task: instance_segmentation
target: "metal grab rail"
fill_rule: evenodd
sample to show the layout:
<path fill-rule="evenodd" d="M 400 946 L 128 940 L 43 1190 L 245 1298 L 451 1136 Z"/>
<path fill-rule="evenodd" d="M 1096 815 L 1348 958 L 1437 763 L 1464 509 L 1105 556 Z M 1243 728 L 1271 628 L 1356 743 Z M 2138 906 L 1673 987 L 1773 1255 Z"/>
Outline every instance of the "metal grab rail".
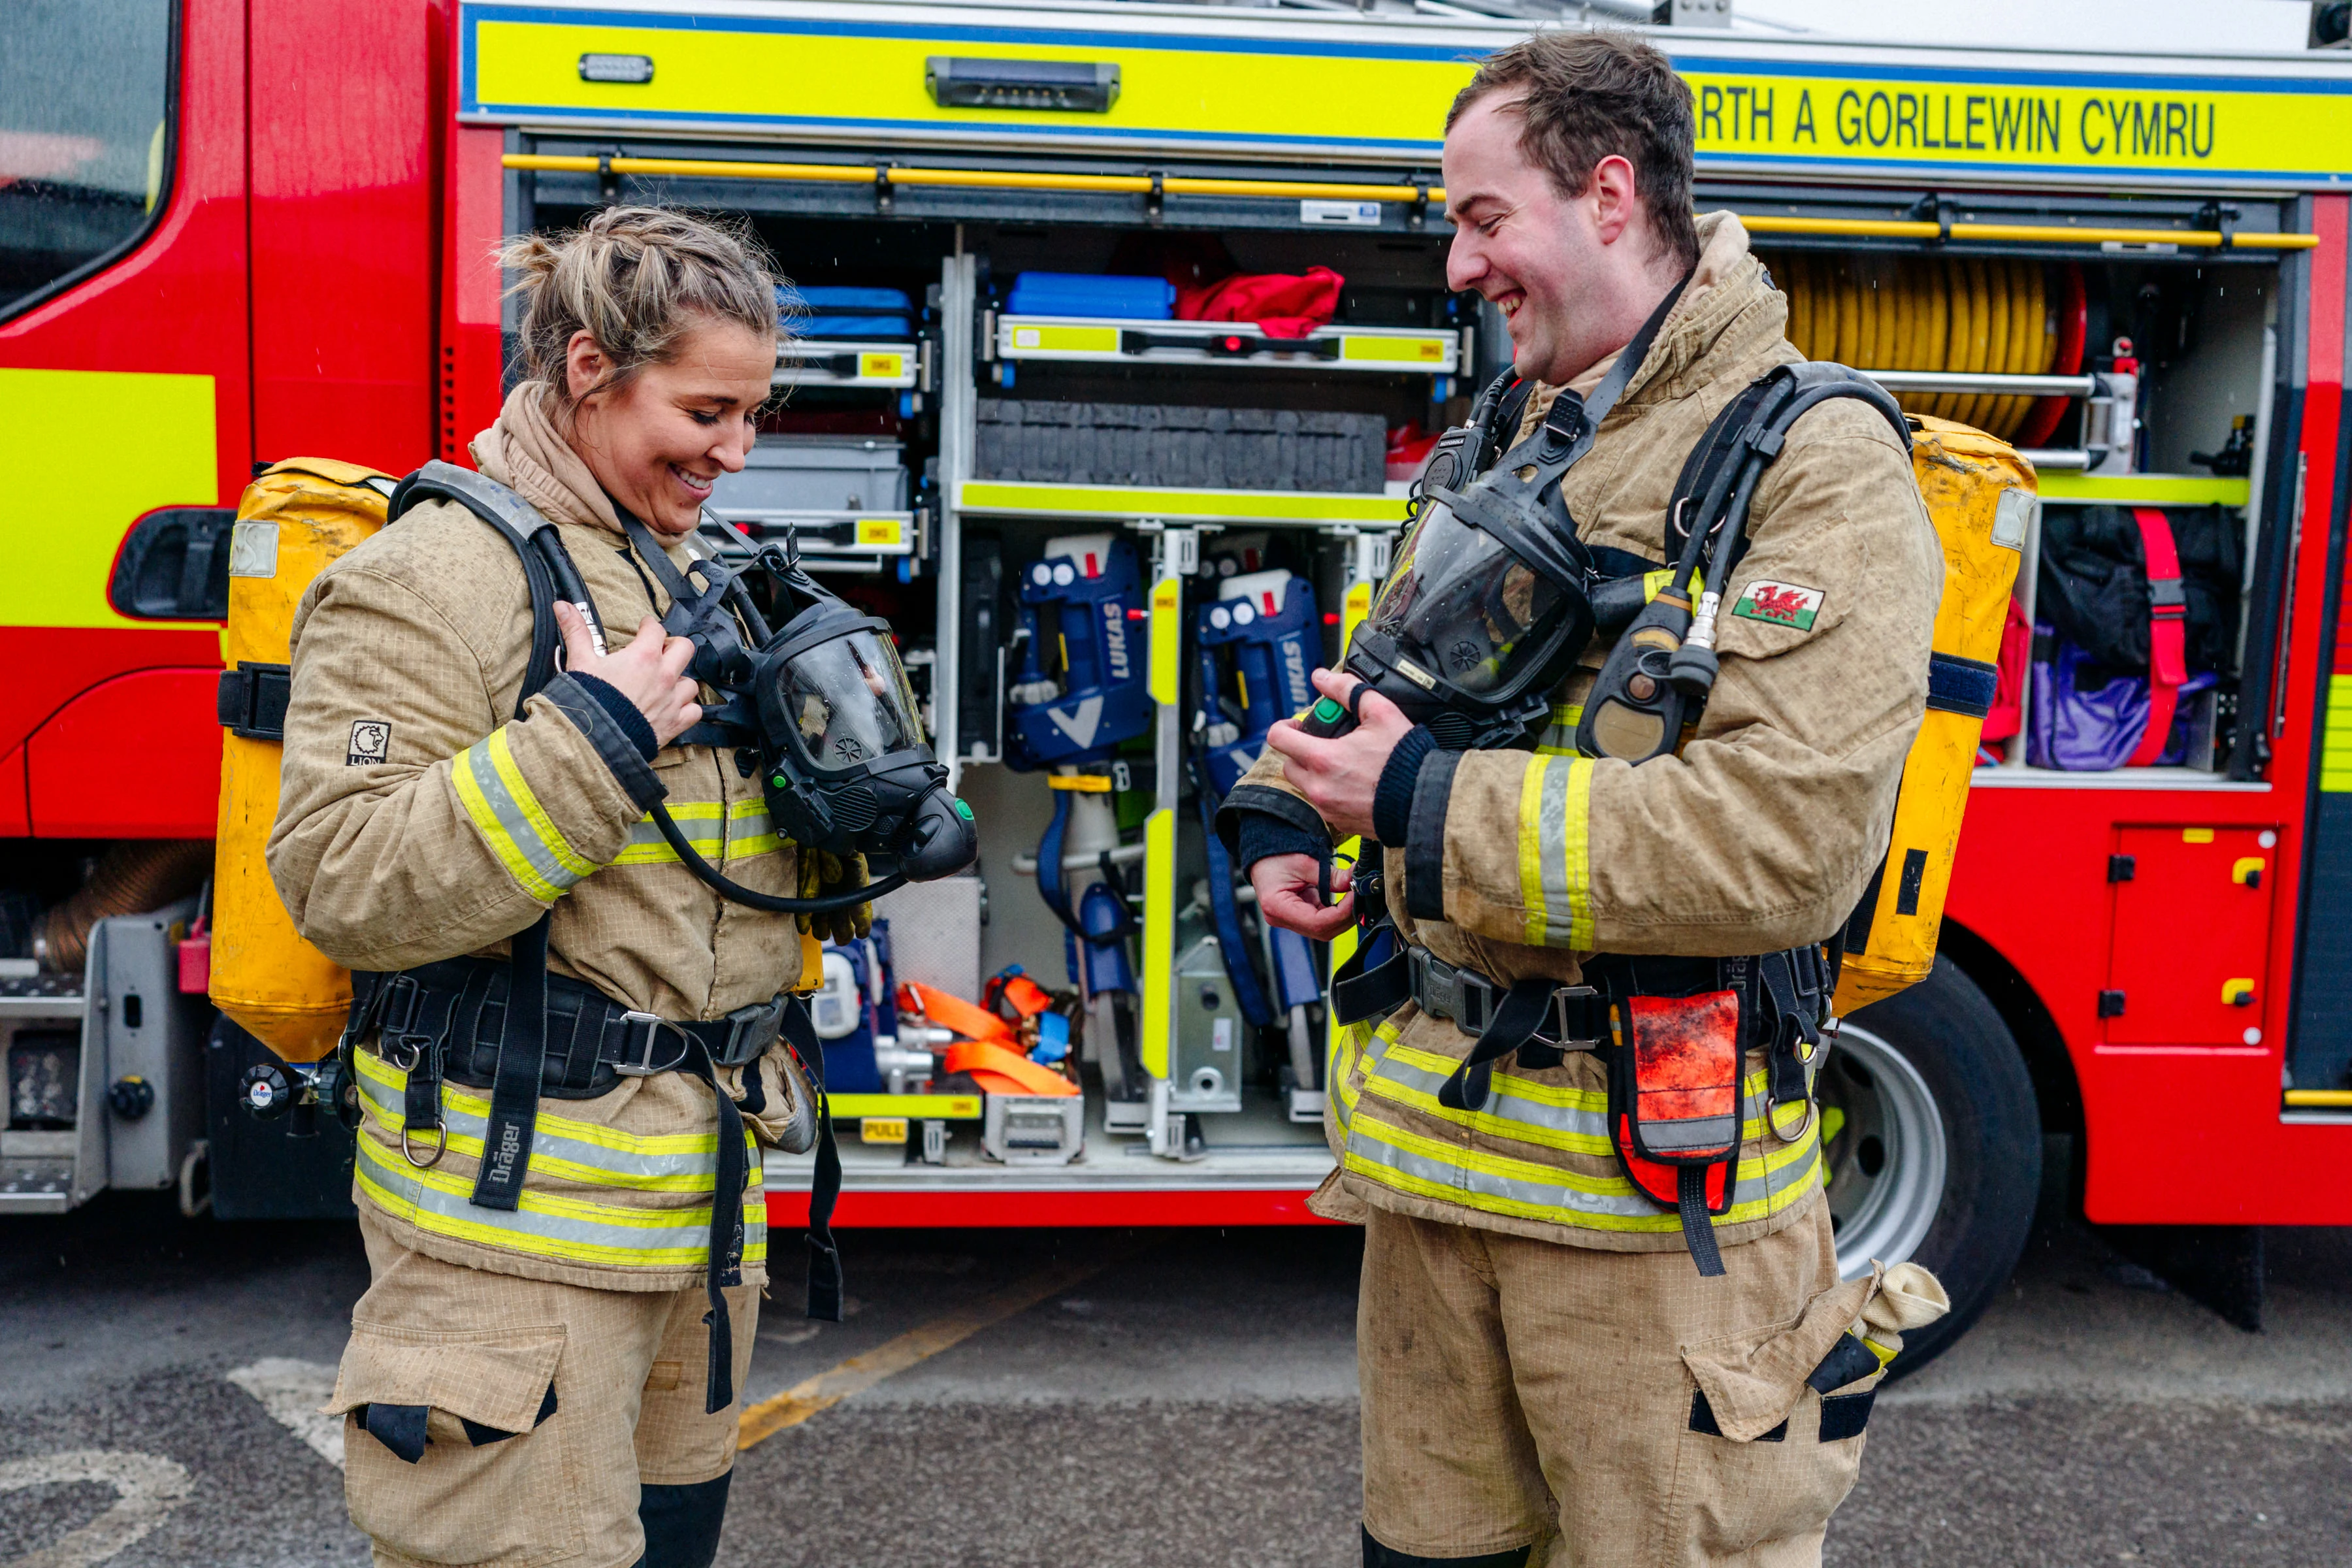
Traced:
<path fill-rule="evenodd" d="M 912 167 L 877 165 L 506 153 L 502 166 L 520 171 L 814 182 L 870 186 L 981 188 L 1138 195 L 1223 195 L 1282 199 L 1326 199 L 1444 205 L 1447 195 L 1444 186 Z M 1751 234 L 2056 244 L 2112 243 L 2209 248 L 2299 250 L 2317 246 L 2316 235 L 2212 230 L 1834 218 L 1741 214 L 1741 221 Z"/>

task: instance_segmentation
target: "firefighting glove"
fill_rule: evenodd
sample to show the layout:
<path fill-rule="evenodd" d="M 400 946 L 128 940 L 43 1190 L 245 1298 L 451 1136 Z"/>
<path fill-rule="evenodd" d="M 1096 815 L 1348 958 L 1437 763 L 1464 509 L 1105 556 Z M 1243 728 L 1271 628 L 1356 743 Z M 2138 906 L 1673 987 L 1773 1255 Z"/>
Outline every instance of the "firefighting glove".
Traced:
<path fill-rule="evenodd" d="M 837 856 L 828 851 L 803 849 L 800 859 L 800 896 L 803 898 L 824 897 L 866 886 L 869 880 L 866 860 L 862 855 Z M 862 903 L 828 913 L 797 915 L 798 929 L 840 944 L 870 932 L 873 912 L 871 903 Z"/>

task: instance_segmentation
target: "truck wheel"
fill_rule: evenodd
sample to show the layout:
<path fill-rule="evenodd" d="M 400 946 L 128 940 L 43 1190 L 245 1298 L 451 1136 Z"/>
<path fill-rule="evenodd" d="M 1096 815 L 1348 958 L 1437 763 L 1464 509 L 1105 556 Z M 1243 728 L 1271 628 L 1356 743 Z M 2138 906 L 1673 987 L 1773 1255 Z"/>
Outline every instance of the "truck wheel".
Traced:
<path fill-rule="evenodd" d="M 1989 1304 L 2017 1263 L 2032 1224 L 2041 1181 L 2041 1127 L 2032 1081 L 2013 1037 L 1984 994 L 1948 958 L 1939 957 L 1927 980 L 1845 1018 L 1818 1080 L 1827 1185 L 1841 1272 L 1849 1279 L 1867 1270 L 1872 1260 L 1917 1262 L 1934 1272 L 1952 1298 L 1951 1312 L 1907 1339 L 1894 1375 L 1916 1371 L 1959 1337 Z"/>

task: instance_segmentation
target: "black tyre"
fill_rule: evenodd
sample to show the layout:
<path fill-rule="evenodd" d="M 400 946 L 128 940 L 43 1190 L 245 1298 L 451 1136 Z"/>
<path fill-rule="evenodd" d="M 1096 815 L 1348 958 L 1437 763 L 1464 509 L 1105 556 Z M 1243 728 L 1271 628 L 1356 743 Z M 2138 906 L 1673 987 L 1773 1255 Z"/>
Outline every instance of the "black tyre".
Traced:
<path fill-rule="evenodd" d="M 1938 958 L 1931 975 L 1912 988 L 1848 1016 L 1819 1079 L 1826 1177 L 1841 1269 L 1849 1278 L 1866 1270 L 1872 1259 L 1917 1262 L 1934 1272 L 1952 1297 L 1951 1313 L 1907 1340 L 1894 1375 L 1915 1372 L 1965 1333 L 2007 1279 L 2027 1239 L 2041 1184 L 2042 1142 L 2036 1098 L 2016 1042 L 1983 993 L 1948 958 Z"/>

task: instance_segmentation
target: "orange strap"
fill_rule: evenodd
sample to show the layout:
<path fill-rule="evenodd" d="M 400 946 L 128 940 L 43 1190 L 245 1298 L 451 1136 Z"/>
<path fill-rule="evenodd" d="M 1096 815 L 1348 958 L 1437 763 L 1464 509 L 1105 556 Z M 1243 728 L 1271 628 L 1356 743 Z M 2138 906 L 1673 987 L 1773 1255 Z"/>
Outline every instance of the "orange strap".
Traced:
<path fill-rule="evenodd" d="M 1013 1026 L 992 1013 L 937 988 L 908 980 L 900 989 L 910 994 L 910 1008 L 937 1025 L 974 1040 L 1011 1042 L 1015 1038 Z"/>
<path fill-rule="evenodd" d="M 984 1041 L 969 1041 L 951 1044 L 945 1054 L 944 1070 L 949 1074 L 968 1073 L 988 1092 L 1073 1097 L 1080 1092 L 1079 1087 L 1049 1068 L 1034 1062 L 1012 1049 Z M 1004 1079 L 1002 1085 L 991 1079 Z"/>

